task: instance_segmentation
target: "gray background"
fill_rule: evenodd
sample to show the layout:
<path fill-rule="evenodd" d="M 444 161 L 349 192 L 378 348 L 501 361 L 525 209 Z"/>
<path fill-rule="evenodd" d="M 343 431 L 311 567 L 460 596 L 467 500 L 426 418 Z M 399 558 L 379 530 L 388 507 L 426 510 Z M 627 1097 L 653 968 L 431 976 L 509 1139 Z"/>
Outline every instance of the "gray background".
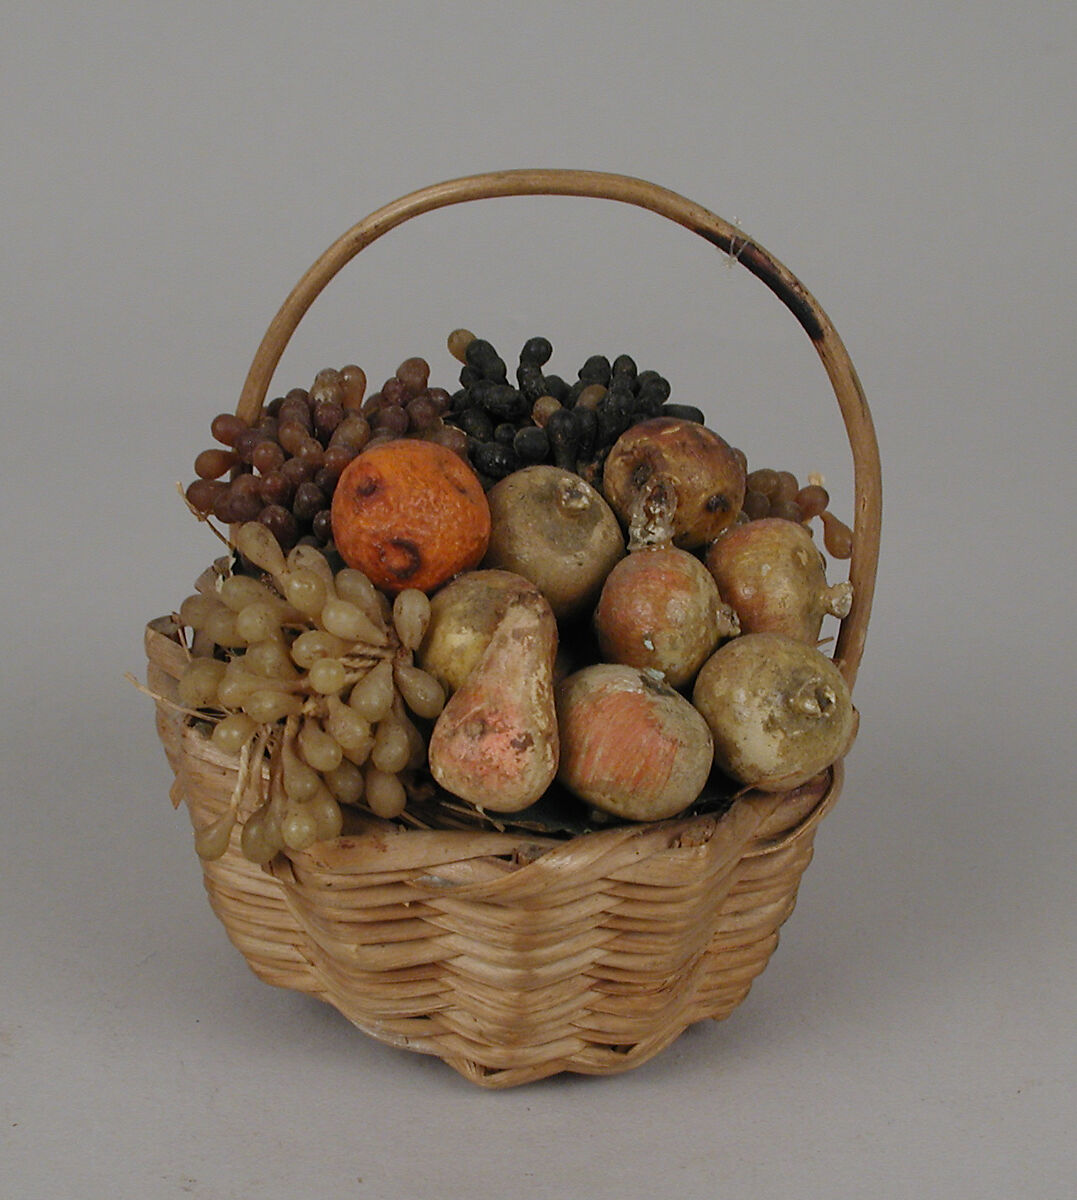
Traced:
<path fill-rule="evenodd" d="M 0 1149 L 7 1196 L 224 1197 L 599 1197 L 1070 1196 L 1075 1172 L 1075 952 L 1073 688 L 1074 72 L 1077 24 L 1067 4 L 237 4 L 60 4 L 4 3 L 0 71 L 2 230 L 3 723 L 0 1024 Z M 535 165 L 619 170 L 668 185 L 743 226 L 804 279 L 842 333 L 873 405 L 884 459 L 886 521 L 878 599 L 857 694 L 863 729 L 777 955 L 728 1021 L 695 1027 L 656 1061 L 615 1080 L 558 1079 L 500 1095 L 476 1090 L 438 1062 L 379 1046 L 314 1001 L 258 983 L 207 910 L 185 815 L 173 812 L 150 705 L 122 677 L 142 670 L 142 625 L 177 605 L 217 548 L 175 496 L 217 412 L 233 407 L 252 354 L 277 305 L 320 250 L 363 215 L 412 188 L 478 170 Z M 590 200 L 506 200 L 430 215 L 379 241 L 331 285 L 301 328 L 277 376 L 282 390 L 353 359 L 382 379 L 415 352 L 451 379 L 444 335 L 466 324 L 513 354 L 530 333 L 547 334 L 566 373 L 592 352 L 629 353 L 661 371 L 755 462 L 826 474 L 838 512 L 850 513 L 848 454 L 824 375 L 798 325 L 761 285 L 692 237 L 650 215 Z"/>

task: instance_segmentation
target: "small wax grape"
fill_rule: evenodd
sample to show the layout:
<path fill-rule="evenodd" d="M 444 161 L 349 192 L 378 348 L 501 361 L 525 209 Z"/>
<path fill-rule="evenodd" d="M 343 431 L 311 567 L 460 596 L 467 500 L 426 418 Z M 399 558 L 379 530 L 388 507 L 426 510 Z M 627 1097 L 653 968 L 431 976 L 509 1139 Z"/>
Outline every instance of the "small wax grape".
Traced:
<path fill-rule="evenodd" d="M 556 398 L 548 395 L 544 395 L 535 400 L 531 415 L 536 427 L 545 429 L 546 424 L 553 413 L 561 410 L 562 406 Z"/>
<path fill-rule="evenodd" d="M 218 688 L 225 672 L 225 664 L 215 659 L 198 658 L 191 661 L 178 681 L 177 693 L 181 703 L 191 708 L 212 707 L 218 703 Z"/>
<path fill-rule="evenodd" d="M 215 417 L 211 423 L 210 430 L 213 437 L 224 445 L 233 446 L 238 436 L 248 428 L 247 422 L 233 413 L 222 413 Z"/>
<path fill-rule="evenodd" d="M 463 431 L 453 426 L 445 425 L 438 427 L 434 427 L 427 436 L 433 441 L 449 449 L 461 457 L 467 458 L 468 450 L 468 440 Z"/>
<path fill-rule="evenodd" d="M 395 629 L 402 643 L 408 650 L 417 650 L 422 641 L 429 623 L 431 611 L 429 597 L 423 592 L 414 588 L 401 591 L 394 600 L 392 614 Z"/>
<path fill-rule="evenodd" d="M 409 757 L 406 766 L 407 770 L 417 770 L 423 767 L 427 761 L 427 747 L 425 739 L 407 713 L 404 705 L 398 696 L 393 707 L 394 715 L 406 732 L 409 745 Z"/>
<path fill-rule="evenodd" d="M 411 756 L 411 744 L 406 730 L 403 725 L 391 712 L 378 723 L 375 733 L 374 745 L 371 752 L 370 761 L 376 769 L 391 774 L 395 774 L 405 769 Z"/>
<path fill-rule="evenodd" d="M 607 387 L 598 383 L 587 385 L 579 394 L 574 407 L 585 409 L 594 409 L 607 394 Z"/>
<path fill-rule="evenodd" d="M 244 640 L 239 633 L 236 621 L 236 613 L 222 605 L 207 616 L 202 630 L 216 644 L 223 647 L 239 647 L 244 645 Z"/>
<path fill-rule="evenodd" d="M 274 576 L 283 576 L 285 569 L 285 559 L 279 543 L 268 528 L 259 522 L 250 522 L 243 525 L 235 532 L 235 543 L 238 551 L 249 561 Z"/>
<path fill-rule="evenodd" d="M 262 864 L 269 862 L 281 848 L 281 842 L 274 835 L 273 825 L 267 818 L 266 805 L 250 815 L 244 824 L 241 835 L 241 847 L 244 857 L 253 863 Z"/>
<path fill-rule="evenodd" d="M 259 724 L 271 724 L 287 716 L 296 715 L 300 712 L 303 702 L 300 696 L 266 688 L 252 692 L 242 704 L 243 710 Z"/>
<path fill-rule="evenodd" d="M 201 594 L 195 594 L 185 598 L 180 607 L 179 614 L 182 624 L 195 629 L 202 629 L 209 614 L 220 607 L 220 603 L 214 598 Z"/>
<path fill-rule="evenodd" d="M 335 386 L 339 384 L 341 377 L 341 371 L 332 367 L 323 367 L 316 374 L 309 394 L 313 401 L 315 392 L 320 388 Z"/>
<path fill-rule="evenodd" d="M 773 496 L 778 489 L 779 483 L 778 473 L 770 468 L 761 468 L 749 473 L 747 477 L 747 486 L 749 490 L 757 492 L 769 498 Z"/>
<path fill-rule="evenodd" d="M 314 818 L 317 832 L 317 840 L 322 841 L 330 840 L 340 835 L 343 825 L 343 817 L 338 800 L 328 788 L 323 786 L 320 790 L 307 804 L 307 809 Z"/>
<path fill-rule="evenodd" d="M 357 452 L 363 449 L 370 440 L 371 432 L 369 421 L 360 412 L 350 412 L 333 432 L 329 448 L 344 447 Z"/>
<path fill-rule="evenodd" d="M 432 719 L 438 716 L 444 707 L 446 698 L 444 689 L 441 684 L 434 676 L 419 668 L 408 664 L 398 664 L 394 669 L 394 679 L 401 696 L 411 711 L 421 718 Z"/>
<path fill-rule="evenodd" d="M 333 769 L 340 764 L 342 757 L 341 745 L 314 720 L 306 719 L 301 727 L 297 739 L 300 754 L 307 764 L 317 771 L 322 772 Z"/>
<path fill-rule="evenodd" d="M 432 387 L 428 387 L 424 394 L 434 405 L 439 415 L 443 415 L 449 411 L 451 400 L 450 394 L 445 388 Z"/>
<path fill-rule="evenodd" d="M 425 390 L 429 382 L 430 366 L 426 360 L 420 357 L 410 357 L 400 364 L 395 372 L 396 378 L 402 382 L 410 395 L 416 397 Z"/>
<path fill-rule="evenodd" d="M 309 430 L 299 421 L 290 416 L 282 420 L 278 428 L 279 443 L 287 454 L 295 455 L 299 448 L 309 437 Z"/>
<path fill-rule="evenodd" d="M 258 443 L 252 453 L 252 465 L 263 475 L 279 470 L 285 460 L 285 452 L 278 442 L 268 440 Z"/>
<path fill-rule="evenodd" d="M 218 700 L 224 708 L 239 709 L 254 691 L 267 686 L 267 682 L 244 669 L 244 659 L 238 657 L 229 663 L 218 685 Z"/>
<path fill-rule="evenodd" d="M 354 761 L 362 761 L 369 753 L 374 743 L 374 735 L 370 723 L 362 718 L 354 709 L 344 704 L 335 696 L 328 696 L 328 714 L 325 727 L 328 732 L 349 756 L 362 755 Z"/>
<path fill-rule="evenodd" d="M 281 822 L 281 833 L 284 844 L 287 848 L 298 851 L 306 850 L 318 840 L 318 829 L 315 815 L 306 805 L 289 807 Z"/>
<path fill-rule="evenodd" d="M 333 590 L 333 571 L 322 551 L 311 545 L 299 544 L 290 551 L 287 558 L 287 566 L 289 571 L 295 571 L 304 568 L 314 571 L 322 577 L 330 594 Z"/>
<path fill-rule="evenodd" d="M 796 523 L 801 523 L 803 519 L 802 511 L 795 500 L 775 499 L 771 503 L 769 516 L 784 519 Z"/>
<path fill-rule="evenodd" d="M 373 724 L 382 720 L 391 707 L 395 692 L 392 665 L 386 660 L 377 664 L 353 687 L 348 704 L 362 717 Z"/>
<path fill-rule="evenodd" d="M 227 507 L 223 513 L 215 506 L 215 511 L 219 518 L 234 523 L 243 523 L 257 518 L 263 506 L 260 491 L 260 480 L 252 474 L 244 474 L 237 477 L 230 482 L 227 493 Z"/>
<path fill-rule="evenodd" d="M 475 340 L 475 335 L 468 330 L 460 328 L 453 331 L 448 335 L 447 346 L 450 354 L 461 363 L 466 363 L 466 353 L 468 345 Z"/>
<path fill-rule="evenodd" d="M 313 690 L 323 695 L 337 694 L 344 688 L 347 679 L 346 670 L 342 662 L 335 658 L 318 658 L 309 669 L 307 678 L 310 685 Z"/>
<path fill-rule="evenodd" d="M 228 848 L 230 838 L 236 819 L 234 811 L 230 809 L 208 825 L 197 830 L 194 836 L 195 848 L 198 856 L 204 860 L 214 860 L 220 858 Z"/>
<path fill-rule="evenodd" d="M 324 491 L 314 481 L 307 481 L 298 485 L 292 504 L 292 510 L 296 518 L 300 521 L 310 521 L 314 516 L 325 508 L 328 503 L 328 499 Z"/>
<path fill-rule="evenodd" d="M 315 434 L 324 442 L 328 442 L 336 428 L 344 420 L 345 410 L 342 402 L 344 390 L 338 385 L 332 388 L 320 389 L 312 409 L 312 416 Z"/>
<path fill-rule="evenodd" d="M 392 819 L 400 815 L 406 807 L 407 795 L 403 785 L 396 775 L 384 772 L 372 766 L 368 766 L 365 771 L 364 784 L 364 792 L 366 803 L 371 810 L 376 815 L 385 819 Z"/>
<path fill-rule="evenodd" d="M 417 432 L 424 432 L 431 429 L 438 420 L 439 416 L 435 403 L 425 396 L 418 396 L 407 404 L 406 411 L 408 416 L 410 430 Z"/>
<path fill-rule="evenodd" d="M 252 673 L 266 678 L 289 681 L 298 678 L 298 672 L 293 664 L 287 646 L 277 636 L 269 640 L 256 642 L 248 646 L 243 658 L 246 668 Z"/>
<path fill-rule="evenodd" d="M 275 470 L 262 475 L 259 482 L 259 493 L 266 506 L 270 508 L 277 506 L 285 508 L 290 502 L 294 494 L 295 487 L 280 470 Z M 267 527 L 273 532 L 271 525 L 262 519 L 265 509 L 259 516 L 259 523 Z"/>
<path fill-rule="evenodd" d="M 349 364 L 342 368 L 340 372 L 344 408 L 351 410 L 356 410 L 361 406 L 367 385 L 367 376 L 360 366 Z"/>
<path fill-rule="evenodd" d="M 295 803 L 305 802 L 314 796 L 321 784 L 320 775 L 292 752 L 285 755 L 283 761 L 283 788 L 288 798 Z"/>
<path fill-rule="evenodd" d="M 219 722 L 214 729 L 211 740 L 214 746 L 225 754 L 236 755 L 249 740 L 257 728 L 255 723 L 246 713 L 232 713 Z"/>
<path fill-rule="evenodd" d="M 309 429 L 310 425 L 310 400 L 309 393 L 303 388 L 293 388 L 288 392 L 278 412 L 278 420 L 294 419 L 300 421 Z"/>
<path fill-rule="evenodd" d="M 394 376 L 384 382 L 381 391 L 381 396 L 389 405 L 399 407 L 406 403 L 408 396 L 408 389 L 401 379 Z"/>
<path fill-rule="evenodd" d="M 847 559 L 851 557 L 853 546 L 853 533 L 841 520 L 827 510 L 821 514 L 824 534 L 824 544 L 828 553 L 838 559 Z"/>
<path fill-rule="evenodd" d="M 186 501 L 203 517 L 213 513 L 219 500 L 227 490 L 227 486 L 223 481 L 217 480 L 196 479 L 187 488 L 185 492 Z"/>
<path fill-rule="evenodd" d="M 350 642 L 362 641 L 375 644 L 385 644 L 385 634 L 360 607 L 347 600 L 335 598 L 326 601 L 320 616 L 320 622 L 325 631 Z"/>
<path fill-rule="evenodd" d="M 772 501 L 794 501 L 796 496 L 800 489 L 799 482 L 793 473 L 786 471 L 778 471 L 778 485 L 771 495 Z"/>
<path fill-rule="evenodd" d="M 328 658 L 337 658 L 349 649 L 347 643 L 322 630 L 310 629 L 299 635 L 291 645 L 291 656 L 296 665 L 305 670 L 309 670 L 317 660 Z"/>
<path fill-rule="evenodd" d="M 315 617 L 319 615 L 326 601 L 327 591 L 325 580 L 320 574 L 310 568 L 299 568 L 289 573 L 285 585 L 286 598 L 293 606 L 306 616 Z"/>
<path fill-rule="evenodd" d="M 238 613 L 249 604 L 261 602 L 272 603 L 276 598 L 270 590 L 257 579 L 241 575 L 231 575 L 223 580 L 217 594 L 221 601 L 234 612 Z"/>
<path fill-rule="evenodd" d="M 393 437 L 402 436 L 408 432 L 409 420 L 407 413 L 404 409 L 394 404 L 389 404 L 372 415 L 370 419 L 372 429 L 376 431 L 382 431 Z"/>
<path fill-rule="evenodd" d="M 306 463 L 316 471 L 324 464 L 324 448 L 317 437 L 311 436 L 301 442 L 295 452 L 295 457 Z"/>
<path fill-rule="evenodd" d="M 254 691 L 266 689 L 285 691 L 284 681 L 280 677 L 263 675 L 250 669 L 246 653 L 233 658 L 227 665 L 220 687 L 228 690 L 228 700 L 238 700 L 238 704 Z"/>
<path fill-rule="evenodd" d="M 761 492 L 753 490 L 747 490 L 741 509 L 750 520 L 765 518 L 770 514 L 771 502 L 769 498 Z"/>
<path fill-rule="evenodd" d="M 202 479 L 214 480 L 219 478 L 238 462 L 238 456 L 234 451 L 214 448 L 205 450 L 198 454 L 194 463 L 194 469 L 197 476 Z"/>
<path fill-rule="evenodd" d="M 300 536 L 300 528 L 296 519 L 283 503 L 267 502 L 257 515 L 257 522 L 267 529 L 281 548 L 293 547 Z M 279 475 L 284 475 L 283 468 Z"/>
<path fill-rule="evenodd" d="M 818 484 L 808 484 L 798 492 L 795 499 L 805 521 L 819 515 L 829 506 L 829 495 L 825 488 Z"/>
<path fill-rule="evenodd" d="M 323 470 L 332 476 L 332 482 L 334 486 L 341 473 L 358 454 L 358 450 L 345 443 L 330 444 L 326 452 L 325 465 Z"/>
<path fill-rule="evenodd" d="M 363 773 L 359 766 L 345 757 L 335 769 L 325 772 L 323 778 L 333 796 L 341 803 L 356 804 L 363 795 Z"/>
<path fill-rule="evenodd" d="M 236 625 L 238 633 L 248 644 L 254 642 L 265 642 L 281 637 L 280 608 L 267 601 L 255 601 L 241 608 L 236 617 Z"/>
<path fill-rule="evenodd" d="M 388 605 L 387 600 L 363 572 L 354 568 L 343 568 L 335 575 L 335 589 L 339 597 L 352 603 L 362 610 L 369 617 L 376 622 L 384 620 Z"/>

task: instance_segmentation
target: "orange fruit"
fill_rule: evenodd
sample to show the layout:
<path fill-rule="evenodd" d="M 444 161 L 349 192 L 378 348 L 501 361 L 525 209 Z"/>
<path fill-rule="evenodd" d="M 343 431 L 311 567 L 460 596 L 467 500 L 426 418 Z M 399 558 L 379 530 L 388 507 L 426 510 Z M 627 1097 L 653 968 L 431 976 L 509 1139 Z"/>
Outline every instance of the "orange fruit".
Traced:
<path fill-rule="evenodd" d="M 490 510 L 481 483 L 472 468 L 456 453 L 432 441 L 402 438 L 370 445 L 348 464 L 337 483 L 331 507 L 333 540 L 345 563 L 364 572 L 376 586 L 392 595 L 408 587 L 430 592 L 460 572 L 477 566 L 486 552 L 491 526 Z"/>

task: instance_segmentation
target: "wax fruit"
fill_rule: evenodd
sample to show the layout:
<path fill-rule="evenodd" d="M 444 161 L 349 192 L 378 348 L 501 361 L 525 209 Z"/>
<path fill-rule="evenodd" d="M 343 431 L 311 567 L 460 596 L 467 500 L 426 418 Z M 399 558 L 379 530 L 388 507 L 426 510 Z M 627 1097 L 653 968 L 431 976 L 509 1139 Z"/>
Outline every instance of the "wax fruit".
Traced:
<path fill-rule="evenodd" d="M 544 593 L 558 619 L 570 616 L 593 603 L 607 574 L 626 551 L 618 521 L 600 494 L 576 473 L 544 463 L 515 471 L 488 492 L 492 529 L 484 566 L 515 572 L 530 580 Z"/>
<path fill-rule="evenodd" d="M 688 684 L 722 639 L 740 632 L 734 612 L 724 603 L 714 579 L 698 559 L 686 551 L 668 546 L 638 549 L 619 562 L 606 579 L 593 620 L 604 660 L 661 671 L 669 685 L 679 689 Z"/>
<path fill-rule="evenodd" d="M 828 587 L 823 559 L 807 527 L 778 517 L 766 517 L 731 528 L 708 547 L 705 562 L 722 595 L 736 612 L 743 632 L 780 632 L 814 646 L 818 640 L 824 615 L 847 616 L 852 600 L 852 587 L 846 582 Z"/>
<path fill-rule="evenodd" d="M 687 700 L 654 673 L 619 664 L 595 664 L 570 675 L 557 688 L 557 710 L 561 741 L 561 762 L 557 777 L 570 791 L 599 810 L 630 820 L 649 821 L 664 819 L 680 813 L 698 797 L 709 775 L 712 761 L 712 738 L 705 721 Z"/>
<path fill-rule="evenodd" d="M 449 700 L 434 727 L 428 746 L 431 774 L 443 788 L 482 809 L 498 812 L 516 812 L 537 801 L 553 780 L 557 769 L 559 740 L 554 698 L 553 672 L 557 646 L 557 623 L 547 601 L 537 592 L 524 592 L 507 607 L 476 667 Z"/>
<path fill-rule="evenodd" d="M 419 665 L 435 677 L 451 692 L 460 688 L 479 662 L 508 607 L 525 595 L 540 596 L 538 588 L 528 580 L 512 572 L 492 569 L 482 569 L 462 573 L 431 597 L 429 622 L 417 655 Z"/>
<path fill-rule="evenodd" d="M 714 739 L 714 763 L 729 776 L 745 784 L 771 791 L 787 791 L 813 778 L 845 753 L 855 734 L 857 721 L 846 682 L 832 661 L 813 647 L 780 633 L 747 633 L 725 644 L 704 664 L 695 682 L 691 701 L 703 716 Z"/>
<path fill-rule="evenodd" d="M 485 552 L 490 533 L 490 512 L 482 486 L 471 467 L 450 449 L 430 441 L 402 438 L 370 446 L 349 463 L 339 479 L 332 501 L 332 531 L 337 550 L 348 565 L 363 571 L 378 588 L 393 594 L 410 587 L 429 592 L 461 571 L 477 566 Z"/>
<path fill-rule="evenodd" d="M 742 459 L 726 441 L 701 424 L 670 417 L 658 417 L 635 425 L 622 434 L 607 456 L 603 478 L 604 495 L 630 533 L 630 545 L 660 544 L 671 539 L 679 548 L 694 549 L 710 542 L 735 521 L 743 503 L 746 477 Z"/>

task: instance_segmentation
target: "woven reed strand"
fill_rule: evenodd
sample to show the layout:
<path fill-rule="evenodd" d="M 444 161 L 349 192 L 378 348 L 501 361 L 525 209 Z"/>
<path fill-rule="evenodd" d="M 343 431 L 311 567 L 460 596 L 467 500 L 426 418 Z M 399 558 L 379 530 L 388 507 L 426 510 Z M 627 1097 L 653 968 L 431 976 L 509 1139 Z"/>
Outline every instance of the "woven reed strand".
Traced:
<path fill-rule="evenodd" d="M 394 1046 L 438 1056 L 472 1082 L 501 1089 L 564 1071 L 612 1075 L 655 1056 L 696 1020 L 726 1017 L 744 997 L 776 946 L 779 928 L 793 910 L 799 881 L 811 857 L 815 826 L 840 789 L 840 768 L 830 777 L 783 797 L 753 792 L 737 800 L 725 815 L 619 827 L 563 841 L 498 832 L 405 830 L 371 819 L 359 834 L 279 856 L 265 869 L 243 859 L 235 832 L 226 855 L 202 866 L 210 905 L 258 978 L 326 1000 L 363 1032 Z M 201 731 L 165 702 L 157 703 L 157 724 L 175 778 L 174 799 L 183 799 L 197 828 L 224 811 L 236 782 L 236 761 L 219 754 Z M 167 702 L 184 659 L 164 620 L 147 627 L 148 685 Z"/>

